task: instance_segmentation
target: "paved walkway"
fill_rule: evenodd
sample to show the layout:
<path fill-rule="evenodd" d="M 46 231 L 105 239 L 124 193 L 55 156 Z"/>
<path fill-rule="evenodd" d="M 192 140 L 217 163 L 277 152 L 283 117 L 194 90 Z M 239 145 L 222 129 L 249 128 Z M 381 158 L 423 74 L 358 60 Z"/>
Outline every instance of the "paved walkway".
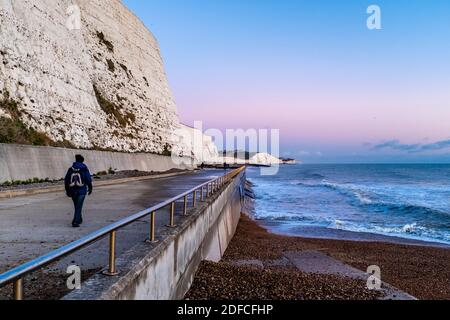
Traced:
<path fill-rule="evenodd" d="M 87 199 L 84 212 L 84 224 L 78 229 L 71 228 L 73 212 L 71 200 L 63 193 L 53 194 L 47 194 L 0 200 L 0 273 L 29 260 L 35 258 L 80 238 L 104 226 L 157 204 L 162 201 L 179 194 L 213 178 L 224 174 L 224 170 L 205 170 L 173 177 L 142 181 L 97 188 L 92 196 Z M 107 238 L 79 252 L 64 259 L 51 269 L 65 270 L 69 264 L 76 264 L 83 268 L 91 269 L 106 266 L 108 259 L 108 253 Z M 118 254 L 133 247 L 137 242 L 145 240 L 148 235 L 149 225 L 148 219 L 144 219 L 119 231 L 117 237 Z M 162 230 L 168 222 L 168 212 L 158 212 L 157 219 L 157 229 Z M 179 203 L 177 212 L 181 212 L 183 204 Z"/>

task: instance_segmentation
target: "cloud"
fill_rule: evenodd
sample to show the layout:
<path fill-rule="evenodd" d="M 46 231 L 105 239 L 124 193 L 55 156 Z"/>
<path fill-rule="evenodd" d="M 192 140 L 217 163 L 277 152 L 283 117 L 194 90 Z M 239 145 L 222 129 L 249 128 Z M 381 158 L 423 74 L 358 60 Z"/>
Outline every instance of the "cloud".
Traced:
<path fill-rule="evenodd" d="M 314 152 L 302 150 L 297 153 L 300 156 L 311 156 L 322 157 L 323 155 L 323 153 L 319 151 Z"/>
<path fill-rule="evenodd" d="M 450 140 L 437 141 L 437 142 L 425 144 L 404 144 L 397 140 L 390 140 L 374 146 L 371 149 L 375 151 L 379 150 L 388 149 L 400 151 L 404 151 L 410 153 L 417 153 L 431 151 L 437 151 L 446 149 L 450 148 Z"/>
<path fill-rule="evenodd" d="M 426 144 L 422 146 L 422 150 L 426 151 L 433 150 L 440 150 L 450 148 L 450 140 L 443 140 L 445 141 L 441 141 L 429 144 Z"/>

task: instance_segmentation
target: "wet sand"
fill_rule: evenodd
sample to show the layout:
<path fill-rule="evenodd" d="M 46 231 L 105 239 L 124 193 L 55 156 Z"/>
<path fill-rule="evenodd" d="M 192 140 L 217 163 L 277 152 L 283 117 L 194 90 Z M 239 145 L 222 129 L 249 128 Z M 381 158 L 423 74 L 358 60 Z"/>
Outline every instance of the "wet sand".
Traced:
<path fill-rule="evenodd" d="M 450 248 L 434 247 L 427 243 L 423 246 L 419 243 L 409 244 L 375 241 L 357 241 L 318 239 L 287 236 L 271 233 L 247 216 L 243 215 L 237 231 L 221 262 L 217 263 L 206 262 L 202 264 L 191 289 L 186 296 L 187 299 L 304 299 L 312 300 L 319 299 L 355 299 L 360 300 L 381 298 L 378 292 L 366 290 L 366 282 L 348 278 L 342 276 L 304 273 L 282 265 L 274 265 L 272 261 L 280 261 L 286 252 L 301 252 L 313 250 L 323 253 L 361 271 L 366 271 L 368 266 L 375 265 L 380 267 L 382 280 L 419 299 L 450 299 Z M 236 262 L 247 261 L 244 265 Z"/>
<path fill-rule="evenodd" d="M 272 233 L 288 236 L 316 239 L 341 240 L 375 242 L 380 242 L 398 244 L 409 245 L 426 246 L 446 248 L 450 249 L 450 245 L 438 242 L 432 242 L 408 238 L 404 238 L 393 236 L 363 232 L 357 232 L 316 226 L 294 225 L 277 221 L 257 221 L 259 224 Z"/>

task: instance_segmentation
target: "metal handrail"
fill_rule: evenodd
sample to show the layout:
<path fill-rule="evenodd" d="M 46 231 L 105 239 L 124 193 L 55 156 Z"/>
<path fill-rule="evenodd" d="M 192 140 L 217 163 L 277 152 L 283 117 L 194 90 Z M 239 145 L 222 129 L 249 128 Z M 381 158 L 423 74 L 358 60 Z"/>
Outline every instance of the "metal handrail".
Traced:
<path fill-rule="evenodd" d="M 53 251 L 30 261 L 14 268 L 0 275 L 0 288 L 12 283 L 14 283 L 14 298 L 17 300 L 23 300 L 23 278 L 27 275 L 79 250 L 102 239 L 108 235 L 110 236 L 109 269 L 103 274 L 113 276 L 118 274 L 115 266 L 116 250 L 116 232 L 121 229 L 137 221 L 150 215 L 151 216 L 150 227 L 150 233 L 148 242 L 155 243 L 155 227 L 156 211 L 164 208 L 170 206 L 170 223 L 168 227 L 174 227 L 175 204 L 179 199 L 184 199 L 184 206 L 183 215 L 187 215 L 188 196 L 193 194 L 193 207 L 196 208 L 197 198 L 197 190 L 201 192 L 201 202 L 212 195 L 222 187 L 245 170 L 245 165 L 235 170 L 224 175 L 206 182 L 161 203 L 102 228 L 82 238 Z"/>

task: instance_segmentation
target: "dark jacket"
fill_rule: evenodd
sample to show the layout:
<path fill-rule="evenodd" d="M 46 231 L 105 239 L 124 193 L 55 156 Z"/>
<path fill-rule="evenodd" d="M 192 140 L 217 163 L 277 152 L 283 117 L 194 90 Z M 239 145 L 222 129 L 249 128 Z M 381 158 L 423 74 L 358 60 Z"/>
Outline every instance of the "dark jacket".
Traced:
<path fill-rule="evenodd" d="M 92 192 L 93 188 L 92 183 L 92 178 L 88 168 L 84 163 L 75 162 L 71 168 L 69 168 L 65 178 L 65 186 L 66 192 L 68 196 L 82 195 L 86 195 L 91 192 Z M 71 179 L 73 173 L 79 173 L 81 177 L 81 181 L 83 184 L 83 186 L 71 186 Z"/>

